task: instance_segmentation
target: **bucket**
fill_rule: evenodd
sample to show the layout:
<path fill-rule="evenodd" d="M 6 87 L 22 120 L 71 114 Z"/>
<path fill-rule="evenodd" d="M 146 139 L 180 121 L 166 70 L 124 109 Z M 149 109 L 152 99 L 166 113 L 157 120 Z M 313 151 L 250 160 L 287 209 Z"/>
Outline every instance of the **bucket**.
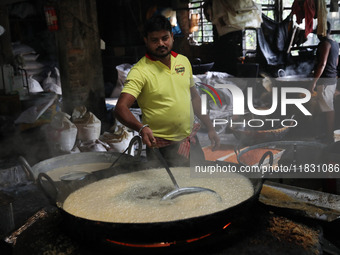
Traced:
<path fill-rule="evenodd" d="M 336 142 L 340 141 L 340 129 L 336 130 L 334 132 L 334 142 Z"/>

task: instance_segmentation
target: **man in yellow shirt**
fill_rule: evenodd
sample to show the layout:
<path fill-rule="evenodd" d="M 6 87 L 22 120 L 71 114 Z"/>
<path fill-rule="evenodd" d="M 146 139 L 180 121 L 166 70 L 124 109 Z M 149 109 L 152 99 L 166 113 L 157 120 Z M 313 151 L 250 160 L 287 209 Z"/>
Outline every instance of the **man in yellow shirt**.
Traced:
<path fill-rule="evenodd" d="M 128 75 L 123 89 L 116 106 L 115 111 L 115 115 L 120 122 L 128 127 L 138 131 L 143 141 L 147 146 L 147 150 L 148 158 L 151 154 L 148 148 L 157 147 L 170 164 L 175 165 L 189 162 L 187 158 L 188 154 L 187 146 L 190 142 L 190 157 L 201 159 L 205 157 L 195 134 L 197 130 L 194 124 L 194 114 L 201 120 L 208 130 L 208 135 L 214 147 L 219 147 L 220 141 L 208 116 L 201 114 L 201 101 L 193 82 L 191 65 L 188 59 L 184 56 L 171 51 L 174 41 L 171 24 L 165 17 L 159 15 L 151 18 L 145 25 L 144 41 L 146 45 L 146 55 L 133 66 Z M 142 111 L 142 124 L 135 118 L 129 109 L 136 100 Z"/>

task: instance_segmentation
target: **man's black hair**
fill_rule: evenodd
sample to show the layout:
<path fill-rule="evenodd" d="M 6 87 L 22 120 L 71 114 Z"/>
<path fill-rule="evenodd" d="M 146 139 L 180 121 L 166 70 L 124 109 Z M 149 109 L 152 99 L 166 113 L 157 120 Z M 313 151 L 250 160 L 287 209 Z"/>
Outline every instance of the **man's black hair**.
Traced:
<path fill-rule="evenodd" d="M 172 30 L 172 27 L 170 22 L 167 18 L 162 15 L 154 15 L 156 16 L 152 16 L 149 20 L 147 20 L 144 26 L 144 37 L 147 37 L 148 33 L 152 33 L 150 32 L 165 30 L 170 32 L 171 34 Z"/>

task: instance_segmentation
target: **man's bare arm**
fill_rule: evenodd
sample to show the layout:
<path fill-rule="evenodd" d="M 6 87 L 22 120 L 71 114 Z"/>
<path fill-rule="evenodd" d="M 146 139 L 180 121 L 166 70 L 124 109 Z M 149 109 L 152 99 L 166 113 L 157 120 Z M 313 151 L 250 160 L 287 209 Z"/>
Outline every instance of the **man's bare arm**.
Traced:
<path fill-rule="evenodd" d="M 127 93 L 122 93 L 119 98 L 117 104 L 115 108 L 115 117 L 124 125 L 138 132 L 143 126 L 143 124 L 137 120 L 130 110 L 130 108 L 135 101 L 137 99 L 131 95 Z M 142 139 L 145 144 L 149 147 L 151 147 L 155 145 L 156 141 L 153 135 L 152 130 L 148 127 L 144 127 L 141 132 Z"/>

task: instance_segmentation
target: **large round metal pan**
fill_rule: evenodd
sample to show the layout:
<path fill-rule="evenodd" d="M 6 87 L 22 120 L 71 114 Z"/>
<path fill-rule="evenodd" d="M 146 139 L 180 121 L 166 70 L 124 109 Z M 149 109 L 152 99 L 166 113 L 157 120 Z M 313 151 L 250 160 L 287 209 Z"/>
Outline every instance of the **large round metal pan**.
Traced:
<path fill-rule="evenodd" d="M 246 145 L 252 145 L 265 142 L 278 141 L 282 140 L 287 134 L 289 132 L 290 128 L 291 127 L 285 126 L 287 127 L 283 127 L 274 129 L 263 130 L 249 129 L 234 127 L 229 128 L 231 129 L 233 134 L 238 140 L 241 144 Z"/>
<path fill-rule="evenodd" d="M 279 77 L 274 79 L 274 83 L 278 86 L 285 87 L 297 87 L 306 88 L 313 83 L 313 79 L 312 77 L 308 77 L 301 75 L 292 75 L 290 76 Z"/>
<path fill-rule="evenodd" d="M 75 164 L 84 163 L 82 160 L 86 159 L 89 162 L 102 162 L 108 160 L 112 160 L 111 156 L 104 153 L 95 153 L 84 155 L 67 155 L 60 157 L 49 159 L 32 167 L 35 174 L 39 173 L 40 184 L 51 199 L 55 199 L 55 203 L 61 210 L 64 216 L 65 221 L 64 225 L 70 232 L 74 236 L 83 240 L 93 241 L 101 243 L 132 243 L 136 244 L 145 243 L 164 243 L 198 238 L 218 231 L 238 217 L 242 212 L 251 215 L 250 207 L 257 201 L 263 183 L 263 179 L 250 179 L 254 189 L 254 194 L 248 199 L 234 206 L 218 212 L 206 215 L 173 221 L 150 223 L 122 223 L 94 221 L 78 217 L 63 210 L 63 203 L 68 196 L 76 190 L 89 184 L 101 179 L 120 174 L 127 174 L 133 171 L 137 171 L 160 167 L 159 162 L 143 162 L 131 160 L 131 158 L 113 169 L 109 171 L 98 171 L 86 176 L 85 178 L 79 181 L 54 181 L 48 177 L 48 172 L 58 167 Z M 206 162 L 207 165 L 216 164 L 216 162 Z M 222 162 L 218 164 L 229 164 Z M 164 171 L 164 169 L 159 170 Z"/>

